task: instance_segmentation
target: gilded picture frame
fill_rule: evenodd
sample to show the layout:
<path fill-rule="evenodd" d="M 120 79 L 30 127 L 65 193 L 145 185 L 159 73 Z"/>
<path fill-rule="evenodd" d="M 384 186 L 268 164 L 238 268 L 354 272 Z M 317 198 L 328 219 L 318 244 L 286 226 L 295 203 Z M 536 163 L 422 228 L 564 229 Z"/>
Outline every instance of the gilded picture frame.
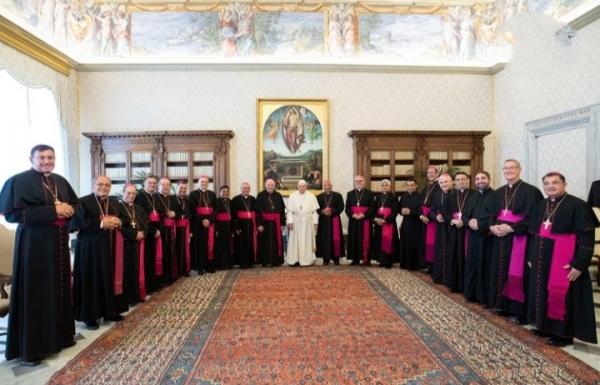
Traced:
<path fill-rule="evenodd" d="M 323 180 L 329 179 L 329 103 L 327 99 L 257 99 L 257 168 L 258 190 L 264 188 L 266 180 L 270 178 L 275 180 L 277 189 L 282 195 L 287 196 L 297 189 L 297 181 L 304 180 L 308 183 L 310 192 L 317 193 L 322 191 Z"/>

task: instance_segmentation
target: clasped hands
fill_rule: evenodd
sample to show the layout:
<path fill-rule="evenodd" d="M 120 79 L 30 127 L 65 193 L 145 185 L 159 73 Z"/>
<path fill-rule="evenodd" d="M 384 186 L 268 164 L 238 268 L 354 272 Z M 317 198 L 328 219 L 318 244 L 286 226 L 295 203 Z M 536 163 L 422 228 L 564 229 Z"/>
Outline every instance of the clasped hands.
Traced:
<path fill-rule="evenodd" d="M 114 216 L 105 216 L 105 217 L 101 219 L 100 226 L 101 229 L 110 230 L 112 230 L 120 227 L 121 225 L 121 221 L 118 217 Z"/>
<path fill-rule="evenodd" d="M 62 219 L 63 218 L 69 218 L 73 216 L 75 212 L 74 208 L 70 205 L 67 203 L 62 202 L 55 205 L 56 213 L 57 217 Z"/>
<path fill-rule="evenodd" d="M 507 224 L 502 224 L 490 226 L 490 232 L 496 236 L 499 237 L 503 237 L 509 234 L 514 232 L 513 228 Z"/>

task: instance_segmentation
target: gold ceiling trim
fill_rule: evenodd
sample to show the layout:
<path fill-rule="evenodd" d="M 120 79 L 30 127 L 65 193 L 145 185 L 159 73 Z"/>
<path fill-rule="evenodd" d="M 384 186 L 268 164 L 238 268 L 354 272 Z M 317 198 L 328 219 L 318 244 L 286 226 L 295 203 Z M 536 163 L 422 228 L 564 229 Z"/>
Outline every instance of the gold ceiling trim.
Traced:
<path fill-rule="evenodd" d="M 64 75 L 68 76 L 76 63 L 66 55 L 51 46 L 39 38 L 15 24 L 4 16 L 0 15 L 0 42 L 1 42 L 17 50 Z"/>

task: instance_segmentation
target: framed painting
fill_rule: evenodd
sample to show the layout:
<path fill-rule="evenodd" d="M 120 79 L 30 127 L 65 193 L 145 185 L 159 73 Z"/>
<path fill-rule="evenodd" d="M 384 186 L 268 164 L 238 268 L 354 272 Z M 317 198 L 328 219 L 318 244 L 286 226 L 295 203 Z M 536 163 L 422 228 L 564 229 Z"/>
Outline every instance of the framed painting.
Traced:
<path fill-rule="evenodd" d="M 262 189 L 267 179 L 273 179 L 279 192 L 285 196 L 296 190 L 298 181 L 305 180 L 308 184 L 310 190 L 318 194 L 322 189 L 323 181 L 329 178 L 329 155 L 328 146 L 329 124 L 329 109 L 328 100 L 322 99 L 257 99 L 257 112 L 258 190 Z"/>

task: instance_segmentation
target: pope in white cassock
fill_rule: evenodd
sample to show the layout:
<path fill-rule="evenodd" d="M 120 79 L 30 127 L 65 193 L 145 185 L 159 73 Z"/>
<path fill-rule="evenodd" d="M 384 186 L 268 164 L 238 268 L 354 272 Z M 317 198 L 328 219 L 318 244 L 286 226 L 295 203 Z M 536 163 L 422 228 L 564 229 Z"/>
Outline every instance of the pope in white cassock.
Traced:
<path fill-rule="evenodd" d="M 289 265 L 295 265 L 308 266 L 313 264 L 315 260 L 315 252 L 316 246 L 315 239 L 318 220 L 317 210 L 319 207 L 317 200 L 313 194 L 307 191 L 307 183 L 303 180 L 298 182 L 298 191 L 292 193 L 289 197 L 286 209 L 286 221 L 289 235 L 287 248 L 286 263 Z"/>

